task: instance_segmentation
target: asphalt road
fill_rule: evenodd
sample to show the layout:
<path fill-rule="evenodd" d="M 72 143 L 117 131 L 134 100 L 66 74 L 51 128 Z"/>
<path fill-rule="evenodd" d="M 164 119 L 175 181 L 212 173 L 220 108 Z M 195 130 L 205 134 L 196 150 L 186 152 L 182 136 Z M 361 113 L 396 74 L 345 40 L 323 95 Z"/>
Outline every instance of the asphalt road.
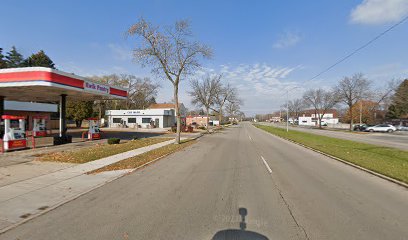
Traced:
<path fill-rule="evenodd" d="M 400 135 L 396 132 L 392 133 L 382 133 L 378 132 L 374 133 L 362 132 L 353 133 L 341 131 L 335 131 L 315 129 L 311 128 L 297 127 L 289 127 L 289 129 L 294 130 L 306 132 L 337 138 L 355 141 L 371 144 L 382 146 L 389 147 L 397 148 L 403 150 L 408 150 L 408 135 L 403 131 Z M 286 128 L 286 126 L 272 123 L 260 123 L 266 125 L 270 125 L 283 128 Z"/>
<path fill-rule="evenodd" d="M 226 131 L 201 138 L 197 144 L 161 160 L 152 165 L 112 182 L 2 235 L 0 239 L 42 239 L 235 239 L 376 239 L 408 239 L 408 193 L 407 189 L 275 137 L 246 123 Z"/>

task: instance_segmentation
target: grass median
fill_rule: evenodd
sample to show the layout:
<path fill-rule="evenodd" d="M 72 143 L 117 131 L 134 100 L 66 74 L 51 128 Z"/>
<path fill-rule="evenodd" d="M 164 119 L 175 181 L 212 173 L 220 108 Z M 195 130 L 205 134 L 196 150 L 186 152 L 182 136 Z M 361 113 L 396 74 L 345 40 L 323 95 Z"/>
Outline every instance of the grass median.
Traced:
<path fill-rule="evenodd" d="M 88 162 L 111 156 L 117 154 L 133 150 L 139 148 L 170 140 L 172 138 L 143 138 L 141 139 L 133 140 L 118 144 L 114 144 L 110 145 L 106 143 L 96 145 L 88 147 L 81 148 L 78 150 L 72 150 L 59 152 L 55 152 L 44 154 L 38 156 L 37 160 L 42 161 L 64 162 L 67 163 L 75 163 L 79 164 Z"/>
<path fill-rule="evenodd" d="M 175 152 L 183 149 L 195 143 L 195 140 L 185 140 L 178 144 L 170 144 L 157 149 L 152 150 L 148 152 L 123 160 L 101 168 L 95 170 L 88 173 L 88 174 L 92 174 L 107 171 L 119 170 L 128 169 L 134 169 L 152 161 L 168 155 Z"/>
<path fill-rule="evenodd" d="M 346 140 L 329 137 L 292 130 L 288 132 L 284 129 L 271 126 L 255 125 L 257 127 L 270 133 L 296 142 L 347 161 L 365 168 L 379 173 L 406 183 L 408 183 L 408 152 L 394 148 L 386 147 Z"/>

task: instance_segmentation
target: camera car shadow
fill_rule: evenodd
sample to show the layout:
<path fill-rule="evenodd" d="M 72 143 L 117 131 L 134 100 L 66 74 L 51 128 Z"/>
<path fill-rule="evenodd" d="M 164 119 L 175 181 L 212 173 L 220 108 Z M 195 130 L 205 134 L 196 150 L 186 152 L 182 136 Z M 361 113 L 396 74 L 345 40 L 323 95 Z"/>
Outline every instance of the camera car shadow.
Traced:
<path fill-rule="evenodd" d="M 265 236 L 256 232 L 246 230 L 246 225 L 245 218 L 248 213 L 247 209 L 245 208 L 239 208 L 239 213 L 241 216 L 240 229 L 227 229 L 219 231 L 212 237 L 212 240 L 270 240 Z"/>

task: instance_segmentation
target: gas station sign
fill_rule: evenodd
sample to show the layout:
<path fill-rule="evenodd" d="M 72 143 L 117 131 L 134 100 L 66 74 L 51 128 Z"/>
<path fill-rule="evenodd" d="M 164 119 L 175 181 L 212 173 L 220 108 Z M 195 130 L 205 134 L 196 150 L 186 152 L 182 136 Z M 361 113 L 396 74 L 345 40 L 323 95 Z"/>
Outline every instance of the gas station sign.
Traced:
<path fill-rule="evenodd" d="M 110 88 L 111 87 L 100 84 L 92 82 L 86 81 L 84 81 L 84 89 L 87 90 L 91 91 L 105 94 L 109 94 L 110 92 Z"/>

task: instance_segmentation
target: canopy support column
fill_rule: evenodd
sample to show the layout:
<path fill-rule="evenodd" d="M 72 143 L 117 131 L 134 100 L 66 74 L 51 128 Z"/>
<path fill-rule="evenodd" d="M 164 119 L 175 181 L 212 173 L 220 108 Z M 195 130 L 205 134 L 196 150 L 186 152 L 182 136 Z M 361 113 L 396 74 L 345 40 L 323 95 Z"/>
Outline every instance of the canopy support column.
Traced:
<path fill-rule="evenodd" d="M 61 137 L 66 136 L 66 130 L 67 132 L 66 123 L 66 94 L 62 94 L 60 97 L 59 112 L 59 136 Z"/>
<path fill-rule="evenodd" d="M 4 111 L 5 109 L 4 104 L 5 106 L 4 102 L 4 99 L 6 99 L 2 96 L 0 96 L 0 116 L 3 115 L 4 115 Z"/>
<path fill-rule="evenodd" d="M 5 97 L 4 96 L 0 96 L 0 117 L 3 115 L 4 115 L 5 110 L 5 106 L 4 101 Z M 0 118 L 0 142 L 3 137 L 4 131 L 5 131 L 4 128 L 4 124 L 2 119 Z M 1 145 L 0 151 L 1 153 L 3 149 L 3 142 Z"/>

